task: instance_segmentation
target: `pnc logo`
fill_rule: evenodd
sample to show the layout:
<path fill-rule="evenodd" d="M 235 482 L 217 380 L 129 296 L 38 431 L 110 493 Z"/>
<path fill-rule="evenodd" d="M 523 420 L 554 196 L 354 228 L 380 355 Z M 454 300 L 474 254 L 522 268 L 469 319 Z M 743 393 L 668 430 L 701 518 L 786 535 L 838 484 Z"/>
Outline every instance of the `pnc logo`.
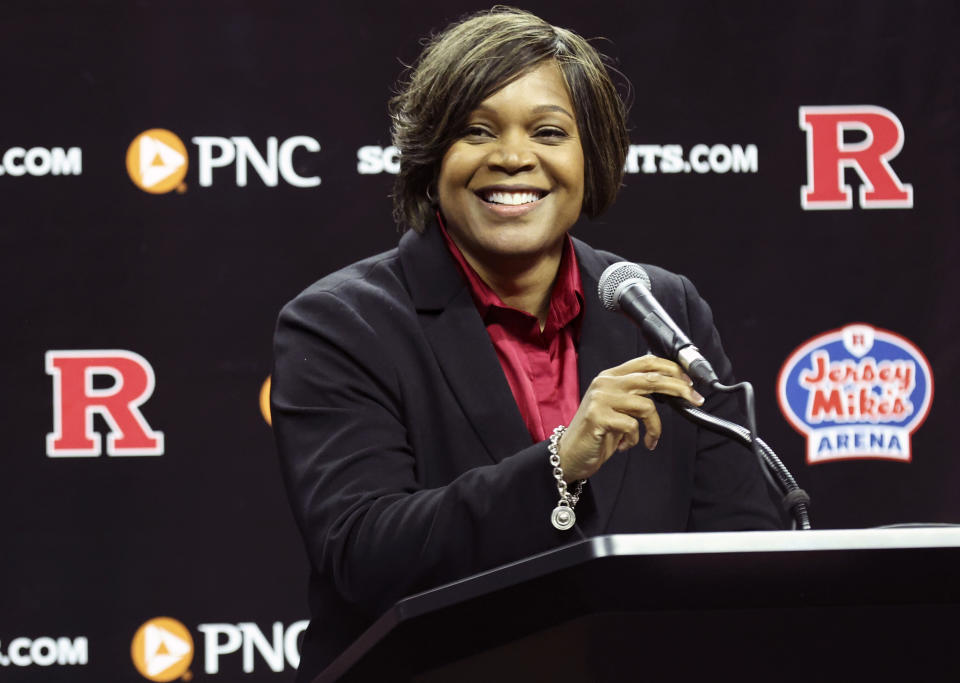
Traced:
<path fill-rule="evenodd" d="M 193 660 L 194 646 L 192 636 L 184 625 L 177 620 L 167 617 L 158 617 L 149 620 L 140 626 L 134 635 L 131 645 L 131 657 L 138 672 L 148 680 L 162 683 L 172 681 L 178 678 L 189 680 L 193 677 L 189 667 Z"/>
<path fill-rule="evenodd" d="M 270 396 L 272 380 L 272 376 L 268 376 L 261 387 L 259 395 L 259 404 L 263 418 L 268 425 L 272 427 L 272 418 L 270 404 Z"/>
<path fill-rule="evenodd" d="M 131 142 L 126 155 L 126 168 L 133 183 L 142 190 L 154 194 L 165 194 L 175 189 L 184 190 L 183 181 L 188 169 L 187 148 L 176 134 L 164 129 L 154 128 L 141 133 Z"/>
<path fill-rule="evenodd" d="M 247 188 L 251 176 L 256 176 L 265 187 L 278 187 L 281 183 L 298 188 L 313 188 L 320 185 L 322 178 L 314 173 L 317 161 L 316 153 L 321 149 L 320 142 L 311 136 L 295 135 L 284 139 L 269 135 L 259 147 L 247 136 L 194 136 L 189 139 L 196 147 L 197 183 L 202 188 L 212 187 L 216 181 L 220 185 L 232 174 L 236 188 Z M 182 140 L 169 130 L 154 128 L 139 134 L 128 147 L 125 166 L 133 183 L 143 191 L 154 194 L 164 194 L 175 190 L 181 194 L 188 188 L 184 182 L 188 169 L 188 152 Z"/>

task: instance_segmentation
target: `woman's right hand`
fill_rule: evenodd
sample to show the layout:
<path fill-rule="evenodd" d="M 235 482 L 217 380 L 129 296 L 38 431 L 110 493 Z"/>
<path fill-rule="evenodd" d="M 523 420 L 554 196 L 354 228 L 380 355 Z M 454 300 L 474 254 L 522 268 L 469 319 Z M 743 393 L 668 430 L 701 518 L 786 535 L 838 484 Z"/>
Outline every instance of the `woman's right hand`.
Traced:
<path fill-rule="evenodd" d="M 566 483 L 590 477 L 616 452 L 626 450 L 638 444 L 640 440 L 640 421 L 644 426 L 644 444 L 650 451 L 654 450 L 660 438 L 662 426 L 654 401 L 648 395 L 656 393 L 682 398 L 697 406 L 702 405 L 704 398 L 693 389 L 691 380 L 675 362 L 645 354 L 601 373 L 592 381 L 583 398 L 573 419 L 559 443 L 558 452 Z"/>

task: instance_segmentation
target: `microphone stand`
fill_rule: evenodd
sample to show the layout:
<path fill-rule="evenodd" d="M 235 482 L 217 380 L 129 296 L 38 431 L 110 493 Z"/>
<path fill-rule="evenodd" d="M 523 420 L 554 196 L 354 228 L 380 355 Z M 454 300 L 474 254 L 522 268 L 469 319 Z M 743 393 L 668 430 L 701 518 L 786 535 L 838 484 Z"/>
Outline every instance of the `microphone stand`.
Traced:
<path fill-rule="evenodd" d="M 730 386 L 714 381 L 711 385 L 714 389 L 724 392 L 744 390 L 747 406 L 747 417 L 752 429 L 748 429 L 733 422 L 709 414 L 680 399 L 670 399 L 671 404 L 686 417 L 695 423 L 717 433 L 724 435 L 752 449 L 757 456 L 765 477 L 772 487 L 781 494 L 783 507 L 792 517 L 794 529 L 811 530 L 808 511 L 809 495 L 798 486 L 793 476 L 770 447 L 758 437 L 753 437 L 756 433 L 752 387 L 747 381 Z"/>

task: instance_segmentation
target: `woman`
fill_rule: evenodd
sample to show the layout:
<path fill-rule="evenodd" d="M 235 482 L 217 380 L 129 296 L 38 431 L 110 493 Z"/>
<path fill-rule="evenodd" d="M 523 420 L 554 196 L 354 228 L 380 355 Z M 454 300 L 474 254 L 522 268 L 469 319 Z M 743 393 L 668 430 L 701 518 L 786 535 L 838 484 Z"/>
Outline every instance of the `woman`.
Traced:
<path fill-rule="evenodd" d="M 651 394 L 679 397 L 700 406 L 704 401 L 676 364 L 647 354 L 647 345 L 631 322 L 602 309 L 593 294 L 601 271 L 618 258 L 567 236 L 581 212 L 595 217 L 614 201 L 628 144 L 622 104 L 597 52 L 583 39 L 523 11 L 504 9 L 481 13 L 449 28 L 428 45 L 392 105 L 395 142 L 403 154 L 395 194 L 396 218 L 409 229 L 396 248 L 321 279 L 285 307 L 279 318 L 272 400 L 275 432 L 290 498 L 311 559 L 311 625 L 304 640 L 300 680 L 310 680 L 397 598 L 593 534 L 778 527 L 757 463 L 747 450 L 694 427 L 671 411 L 658 412 Z M 655 295 L 703 351 L 723 380 L 731 381 L 731 371 L 706 305 L 687 279 L 648 265 Z M 730 418 L 736 412 L 730 399 L 708 394 L 705 409 Z"/>

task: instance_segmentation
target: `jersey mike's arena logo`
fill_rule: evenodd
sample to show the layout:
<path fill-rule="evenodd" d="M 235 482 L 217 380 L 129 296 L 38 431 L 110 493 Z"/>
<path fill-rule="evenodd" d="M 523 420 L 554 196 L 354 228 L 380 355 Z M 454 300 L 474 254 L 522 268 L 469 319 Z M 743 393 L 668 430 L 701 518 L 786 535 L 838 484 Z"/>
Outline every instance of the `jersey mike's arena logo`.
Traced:
<path fill-rule="evenodd" d="M 920 350 L 908 340 L 892 332 L 863 324 L 852 324 L 843 328 L 818 335 L 794 351 L 781 369 L 778 381 L 778 399 L 782 411 L 792 426 L 807 437 L 807 463 L 813 464 L 834 460 L 883 459 L 907 462 L 911 460 L 911 435 L 922 423 L 930 410 L 933 394 L 933 377 L 928 361 Z"/>
<path fill-rule="evenodd" d="M 148 130 L 140 134 L 133 140 L 128 148 L 126 158 L 126 168 L 131 179 L 138 188 L 153 194 L 163 194 L 182 187 L 183 180 L 188 170 L 188 160 L 186 147 L 177 135 L 167 130 L 158 128 Z"/>

